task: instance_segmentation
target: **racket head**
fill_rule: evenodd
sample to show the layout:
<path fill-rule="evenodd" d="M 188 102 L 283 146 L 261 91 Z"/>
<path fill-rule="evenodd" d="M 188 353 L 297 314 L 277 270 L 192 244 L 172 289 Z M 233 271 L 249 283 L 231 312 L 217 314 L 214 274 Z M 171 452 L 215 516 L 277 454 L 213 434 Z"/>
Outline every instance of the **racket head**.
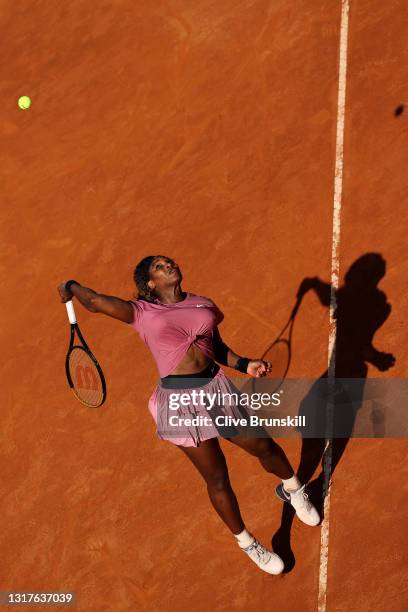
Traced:
<path fill-rule="evenodd" d="M 66 372 L 68 383 L 74 394 L 80 402 L 89 407 L 99 407 L 104 403 L 106 396 L 106 384 L 102 370 L 98 362 L 89 350 L 81 346 L 73 346 L 69 351 L 66 358 Z"/>

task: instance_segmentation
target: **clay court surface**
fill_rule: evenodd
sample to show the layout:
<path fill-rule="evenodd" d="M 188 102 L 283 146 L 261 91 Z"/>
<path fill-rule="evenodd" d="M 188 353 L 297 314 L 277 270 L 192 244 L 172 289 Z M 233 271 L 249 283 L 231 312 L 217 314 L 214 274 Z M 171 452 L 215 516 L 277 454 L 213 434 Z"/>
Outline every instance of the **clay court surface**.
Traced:
<path fill-rule="evenodd" d="M 70 334 L 64 306 L 60 304 L 55 286 L 70 277 L 101 292 L 132 298 L 134 265 L 145 255 L 158 253 L 174 257 L 183 270 L 185 290 L 211 297 L 225 313 L 221 334 L 237 353 L 260 356 L 288 318 L 301 279 L 315 275 L 330 283 L 332 269 L 333 199 L 338 118 L 339 59 L 341 0 L 185 0 L 19 3 L 3 0 L 0 7 L 2 74 L 0 85 L 1 106 L 3 381 L 1 441 L 1 591 L 75 591 L 80 612 L 250 610 L 354 612 L 405 610 L 407 593 L 407 444 L 405 439 L 351 439 L 334 473 L 331 491 L 327 582 L 322 588 L 321 528 L 309 528 L 297 521 L 279 538 L 292 553 L 290 570 L 277 578 L 262 573 L 241 553 L 211 507 L 199 475 L 175 447 L 158 439 L 146 404 L 158 378 L 152 358 L 131 327 L 76 307 L 81 328 L 104 368 L 109 396 L 101 409 L 89 410 L 74 399 L 65 380 L 64 360 Z M 407 377 L 406 296 L 407 109 L 396 116 L 395 109 L 408 101 L 407 7 L 404 1 L 350 0 L 344 135 L 344 168 L 341 199 L 340 284 L 351 263 L 367 252 L 381 253 L 388 267 L 380 286 L 393 310 L 374 338 L 377 348 L 396 355 L 396 367 L 384 373 L 369 365 L 368 377 Z M 270 544 L 281 523 L 282 507 L 273 492 L 278 480 L 263 473 L 256 460 L 223 441 L 232 480 L 247 525 L 264 544 Z M 295 325 L 291 377 L 318 377 L 328 366 L 329 313 L 312 292 L 306 295 Z M 281 440 L 293 464 L 299 463 L 299 439 Z M 32 109 L 22 112 L 17 105 L 19 95 L 31 96 Z"/>

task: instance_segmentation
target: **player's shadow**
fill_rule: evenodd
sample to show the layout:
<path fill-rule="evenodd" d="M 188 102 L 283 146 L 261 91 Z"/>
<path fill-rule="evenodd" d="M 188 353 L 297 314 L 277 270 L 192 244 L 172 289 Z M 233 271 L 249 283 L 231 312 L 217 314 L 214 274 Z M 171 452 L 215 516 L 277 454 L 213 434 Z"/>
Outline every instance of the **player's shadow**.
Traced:
<path fill-rule="evenodd" d="M 323 519 L 324 503 L 328 483 L 342 457 L 352 433 L 357 412 L 361 405 L 369 363 L 384 372 L 394 365 L 395 359 L 392 354 L 382 352 L 373 346 L 373 336 L 390 315 L 391 307 L 384 292 L 378 289 L 378 284 L 385 274 L 386 262 L 379 253 L 367 253 L 356 260 L 345 274 L 344 283 L 336 292 L 336 334 L 334 348 L 331 357 L 335 375 L 335 390 L 331 421 L 335 432 L 341 432 L 338 437 L 333 437 L 331 443 L 331 467 L 325 466 L 325 456 L 326 438 L 320 433 L 326 430 L 328 404 L 324 389 L 329 385 L 328 370 L 324 372 L 301 402 L 299 412 L 306 417 L 306 422 L 314 425 L 302 432 L 301 456 L 297 474 L 301 483 L 308 483 L 320 465 L 320 474 L 307 486 L 307 493 Z M 296 563 L 290 544 L 291 528 L 295 512 L 289 504 L 284 504 L 280 526 L 272 539 L 272 547 L 285 563 L 285 572 L 291 571 Z M 322 305 L 329 307 L 331 298 L 331 285 L 317 278 L 305 278 L 298 291 L 303 294 L 310 290 L 315 291 Z M 314 437 L 314 431 L 319 433 Z"/>

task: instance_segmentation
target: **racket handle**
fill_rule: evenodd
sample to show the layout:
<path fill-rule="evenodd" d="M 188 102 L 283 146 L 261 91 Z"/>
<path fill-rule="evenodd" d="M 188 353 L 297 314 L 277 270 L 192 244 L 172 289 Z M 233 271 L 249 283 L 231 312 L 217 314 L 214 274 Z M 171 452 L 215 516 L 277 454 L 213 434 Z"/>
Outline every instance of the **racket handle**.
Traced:
<path fill-rule="evenodd" d="M 68 318 L 71 324 L 75 324 L 77 322 L 75 313 L 74 306 L 72 300 L 70 300 L 65 303 L 67 311 Z"/>

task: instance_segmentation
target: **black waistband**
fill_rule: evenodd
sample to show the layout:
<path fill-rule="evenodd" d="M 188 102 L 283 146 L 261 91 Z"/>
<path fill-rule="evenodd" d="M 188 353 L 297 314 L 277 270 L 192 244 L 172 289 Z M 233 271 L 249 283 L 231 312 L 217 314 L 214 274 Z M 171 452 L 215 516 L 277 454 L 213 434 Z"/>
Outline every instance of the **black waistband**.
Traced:
<path fill-rule="evenodd" d="M 205 369 L 200 372 L 191 374 L 171 374 L 161 379 L 161 387 L 169 389 L 194 388 L 201 387 L 209 383 L 216 375 L 221 368 L 215 362 L 211 362 Z"/>

